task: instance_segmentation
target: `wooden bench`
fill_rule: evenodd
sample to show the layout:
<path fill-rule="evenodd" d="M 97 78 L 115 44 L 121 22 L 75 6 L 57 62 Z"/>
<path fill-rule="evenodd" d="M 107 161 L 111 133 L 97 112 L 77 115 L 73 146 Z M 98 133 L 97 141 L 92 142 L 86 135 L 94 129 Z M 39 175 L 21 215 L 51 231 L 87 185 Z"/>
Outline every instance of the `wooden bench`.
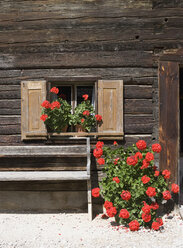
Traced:
<path fill-rule="evenodd" d="M 34 146 L 0 146 L 0 157 L 13 157 L 11 158 L 20 157 L 69 157 L 86 157 L 87 159 L 86 170 L 82 171 L 66 171 L 68 170 L 60 171 L 0 171 L 0 181 L 49 181 L 57 180 L 55 181 L 64 180 L 86 180 L 87 182 L 88 209 L 89 219 L 92 220 L 92 208 L 91 185 L 91 180 L 90 167 L 91 163 L 90 148 L 90 137 L 88 137 L 78 139 L 86 139 L 86 145 L 79 145 L 60 146 L 56 145 Z M 76 137 L 72 139 L 77 139 Z"/>

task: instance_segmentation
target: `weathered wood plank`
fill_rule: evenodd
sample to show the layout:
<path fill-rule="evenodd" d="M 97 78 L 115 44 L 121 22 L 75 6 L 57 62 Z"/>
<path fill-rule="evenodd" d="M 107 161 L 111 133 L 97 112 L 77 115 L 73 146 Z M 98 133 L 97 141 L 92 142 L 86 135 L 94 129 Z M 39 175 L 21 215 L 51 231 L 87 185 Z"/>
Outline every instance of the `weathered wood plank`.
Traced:
<path fill-rule="evenodd" d="M 10 124 L 8 125 L 0 125 L 0 135 L 5 134 L 3 135 L 8 134 L 20 134 L 21 132 L 21 128 L 20 124 L 14 124 L 16 125 Z"/>
<path fill-rule="evenodd" d="M 124 124 L 125 122 L 124 129 L 124 133 L 127 134 L 149 134 L 153 132 L 154 120 L 152 115 L 144 115 L 140 116 L 136 115 L 128 115 L 124 116 Z"/>
<path fill-rule="evenodd" d="M 141 29 L 138 33 L 135 28 L 133 29 L 121 31 L 120 29 L 116 30 L 110 29 L 90 30 L 86 29 L 79 29 L 75 31 L 68 29 L 61 30 L 57 30 L 57 32 L 53 29 L 48 31 L 47 29 L 41 30 L 19 30 L 19 34 L 17 37 L 17 31 L 12 31 L 0 32 L 0 44 L 11 44 L 18 43 L 23 44 L 31 42 L 31 44 L 36 43 L 49 42 L 63 42 L 67 41 L 72 42 L 83 42 L 87 39 L 85 37 L 92 42 L 98 41 L 121 40 L 136 40 L 136 35 L 139 34 L 142 40 L 147 40 L 159 38 L 162 36 L 162 33 L 158 34 L 154 34 L 153 26 L 151 29 L 145 30 Z M 169 32 L 165 36 L 169 36 L 173 34 L 173 30 L 169 30 Z M 12 62 L 14 59 L 14 55 L 11 58 Z M 180 32 L 179 33 L 180 36 Z"/>
<path fill-rule="evenodd" d="M 180 0 L 176 1 L 178 0 L 164 1 L 166 0 L 153 0 L 152 2 L 153 6 L 151 6 L 155 9 L 164 8 L 174 8 L 183 7 L 183 5 Z"/>
<path fill-rule="evenodd" d="M 128 4 L 132 4 L 132 8 L 127 8 L 121 7 L 124 3 L 117 1 L 116 2 L 112 1 L 108 1 L 95 4 L 91 4 L 86 2 L 77 2 L 73 2 L 67 1 L 67 5 L 62 3 L 56 8 L 55 5 L 46 5 L 45 2 L 37 5 L 37 1 L 33 3 L 30 0 L 31 6 L 26 8 L 25 0 L 21 6 L 25 9 L 20 11 L 20 6 L 18 5 L 8 5 L 9 12 L 7 14 L 7 1 L 1 3 L 1 10 L 0 21 L 14 21 L 16 20 L 20 22 L 28 20 L 26 21 L 38 20 L 38 11 L 40 20 L 68 18 L 72 19 L 81 18 L 93 17 L 94 18 L 100 17 L 104 18 L 115 17 L 129 17 L 150 18 L 176 16 L 183 16 L 182 9 L 178 7 L 183 5 L 181 2 L 178 3 L 177 8 L 161 8 L 157 10 L 152 8 L 152 1 L 150 8 L 141 8 L 137 11 L 133 1 Z M 16 10 L 20 12 L 18 16 Z"/>
<path fill-rule="evenodd" d="M 21 141 L 21 136 L 19 135 L 9 135 L 3 134 L 5 135 L 0 135 L 0 145 L 13 145 L 13 144 L 15 145 L 23 143 Z"/>
<path fill-rule="evenodd" d="M 152 88 L 151 86 L 147 86 L 137 85 L 139 86 L 133 85 L 135 86 L 128 85 L 124 85 L 124 98 L 127 99 L 152 99 Z"/>
<path fill-rule="evenodd" d="M 105 79 L 112 79 L 110 78 L 117 79 L 122 79 L 122 80 L 126 77 L 130 78 L 151 77 L 157 77 L 157 69 L 149 68 L 134 68 L 126 67 L 120 68 L 116 67 L 118 68 L 99 68 L 69 69 L 45 69 L 39 70 L 41 69 L 27 70 L 22 70 L 22 76 L 25 80 L 31 78 L 33 79 L 38 78 L 51 78 L 64 77 L 70 79 L 68 78 L 77 77 L 83 77 L 83 81 L 85 77 L 96 77 L 100 79 L 104 78 Z"/>
<path fill-rule="evenodd" d="M 151 99 L 125 99 L 124 102 L 124 112 L 129 114 L 152 114 L 153 110 L 152 101 Z"/>
<path fill-rule="evenodd" d="M 0 191 L 0 196 L 2 200 L 0 203 L 0 212 L 20 212 L 24 211 L 33 212 L 51 212 L 71 211 L 71 210 L 77 212 L 85 210 L 87 212 L 87 191 L 65 191 L 67 192 L 61 191 L 26 191 L 25 192 L 23 188 L 22 191 L 18 190 L 19 191 Z"/>
<path fill-rule="evenodd" d="M 32 12 L 37 11 L 35 12 L 48 11 L 46 12 L 57 11 L 63 13 L 68 12 L 66 13 L 73 11 L 74 13 L 79 11 L 86 12 L 86 10 L 91 11 L 91 8 L 93 11 L 101 8 L 103 10 L 107 8 L 109 9 L 114 8 L 118 8 L 119 10 L 123 10 L 127 8 L 137 8 L 141 9 L 145 8 L 150 9 L 152 8 L 152 3 L 148 0 L 133 0 L 129 2 L 128 0 L 120 1 L 116 0 L 97 3 L 99 2 L 95 0 L 92 0 L 84 2 L 80 2 L 79 0 L 74 1 L 65 1 L 65 0 L 61 2 L 53 1 L 50 4 L 50 1 L 21 1 L 15 2 L 11 0 L 7 0 L 9 1 L 1 2 L 0 8 L 1 6 L 1 12 L 7 12 L 7 8 L 11 12 L 18 11 L 21 13 L 28 12 Z M 69 14 L 72 15 L 72 13 Z"/>
<path fill-rule="evenodd" d="M 23 170 L 32 171 L 38 171 L 36 170 L 43 171 L 64 171 L 62 170 L 71 171 L 78 170 L 82 171 L 86 170 L 86 165 L 87 163 L 86 158 L 76 158 L 70 157 L 69 159 L 67 158 L 61 158 L 55 157 L 47 158 L 43 157 L 39 158 L 23 157 L 25 158 L 13 158 L 15 159 L 9 158 L 1 158 L 0 163 L 0 170 L 3 171 L 7 170 L 12 171 L 25 171 Z"/>
<path fill-rule="evenodd" d="M 152 85 L 156 79 L 156 76 L 147 76 L 146 72 L 144 77 L 143 74 L 145 74 L 141 71 L 140 75 L 131 77 L 132 76 L 127 76 L 123 77 L 125 86 L 126 85 Z M 9 70 L 2 70 L 4 75 L 4 76 L 2 79 L 0 76 L 0 85 L 9 86 L 11 89 L 11 85 L 15 85 L 20 86 L 20 82 L 24 79 L 24 77 L 20 77 L 16 78 L 17 77 L 8 78 Z M 83 80 L 83 81 L 87 80 L 91 80 L 91 76 L 87 78 L 85 75 L 85 80 L 81 76 L 80 79 L 77 75 L 78 80 Z M 115 72 L 117 77 L 118 75 L 114 69 L 115 68 L 110 68 L 111 72 L 115 71 L 114 72 L 115 75 Z M 62 79 L 63 81 L 68 80 L 68 77 L 62 77 Z M 76 77 L 75 75 L 69 80 L 76 80 L 75 77 Z M 111 75 L 106 75 L 106 77 L 111 78 Z M 108 69 L 105 69 L 106 72 L 104 73 L 107 73 Z M 123 78 L 122 77 L 120 74 L 119 77 Z M 6 75 L 7 77 L 7 78 L 5 77 Z M 30 77 L 29 80 L 31 77 L 30 75 Z M 96 76 L 95 78 L 97 79 Z M 42 76 L 43 78 L 43 75 Z M 101 79 L 101 76 L 100 77 Z"/>
<path fill-rule="evenodd" d="M 18 146 L 14 146 L 8 147 L 10 146 L 4 146 L 0 147 L 0 157 L 11 156 L 20 156 L 18 157 L 25 156 L 39 156 L 43 157 L 58 156 L 67 156 L 65 157 L 72 156 L 80 157 L 88 155 L 87 154 L 86 146 L 83 145 L 79 146 L 23 146 L 25 147 Z"/>
<path fill-rule="evenodd" d="M 67 191 L 86 191 L 87 187 L 86 182 L 84 181 L 62 181 L 58 182 L 54 181 L 38 181 L 40 182 L 34 181 L 30 181 L 29 183 L 21 181 L 19 182 L 0 182 L 0 187 L 1 191 L 42 191 Z"/>
<path fill-rule="evenodd" d="M 90 179 L 90 177 L 87 173 L 86 171 L 42 171 L 18 171 L 14 172 L 8 171 L 1 171 L 0 174 L 0 181 L 42 181 L 47 181 L 52 180 L 50 181 L 57 180 L 86 180 Z"/>
<path fill-rule="evenodd" d="M 100 51 L 95 52 L 91 51 L 87 52 L 72 52 L 66 53 L 68 52 L 51 53 L 47 51 L 43 53 L 25 53 L 13 55 L 9 54 L 5 54 L 4 52 L 0 54 L 0 68 L 2 69 L 9 68 L 7 69 L 20 68 L 52 68 L 68 68 L 72 67 L 76 68 L 100 67 L 118 67 L 123 66 L 152 67 L 154 66 L 153 51 L 144 51 Z M 134 57 L 136 58 L 134 61 Z"/>
<path fill-rule="evenodd" d="M 0 110 L 5 109 L 7 109 L 7 113 L 8 115 L 8 110 L 9 108 L 13 110 L 14 108 L 14 110 L 18 109 L 18 111 L 21 107 L 21 100 L 19 99 L 11 100 L 7 100 L 3 99 L 5 100 L 0 100 Z M 19 113 L 20 115 L 20 112 Z"/>
<path fill-rule="evenodd" d="M 160 143 L 162 147 L 162 151 L 160 154 L 160 166 L 161 170 L 165 169 L 169 169 L 171 172 L 171 180 L 176 183 L 178 179 L 178 174 L 179 142 L 179 66 L 177 62 L 160 62 L 159 67 L 159 77 L 160 103 L 159 107 L 160 117 L 159 125 L 160 137 Z"/>
<path fill-rule="evenodd" d="M 0 126 L 3 125 L 17 125 L 21 124 L 21 116 L 0 116 Z"/>
<path fill-rule="evenodd" d="M 20 99 L 21 97 L 21 95 L 20 86 L 12 85 L 11 86 L 7 85 L 1 85 L 0 90 L 0 99 Z"/>
<path fill-rule="evenodd" d="M 5 70 L 1 70 L 0 74 L 0 78 L 4 79 L 9 78 L 14 78 L 22 76 L 21 75 L 21 70 L 17 70 L 13 69 L 15 70 L 7 70 L 9 71 Z"/>

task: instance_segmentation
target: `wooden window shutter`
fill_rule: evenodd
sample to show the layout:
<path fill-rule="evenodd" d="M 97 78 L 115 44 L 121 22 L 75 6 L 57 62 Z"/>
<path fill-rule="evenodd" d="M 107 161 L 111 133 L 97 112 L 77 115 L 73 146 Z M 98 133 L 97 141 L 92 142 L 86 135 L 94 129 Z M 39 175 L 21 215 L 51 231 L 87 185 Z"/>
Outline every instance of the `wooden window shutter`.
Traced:
<path fill-rule="evenodd" d="M 100 139 L 118 139 L 116 138 L 122 139 L 123 133 L 123 81 L 121 80 L 99 80 L 98 83 L 98 114 L 102 115 L 103 119 L 103 124 L 98 129 Z"/>
<path fill-rule="evenodd" d="M 46 81 L 42 80 L 43 81 L 22 81 L 21 84 L 21 136 L 22 140 L 39 139 L 43 139 L 47 138 L 45 137 L 47 133 L 44 123 L 40 119 L 42 109 L 41 104 L 45 99 L 46 101 Z"/>

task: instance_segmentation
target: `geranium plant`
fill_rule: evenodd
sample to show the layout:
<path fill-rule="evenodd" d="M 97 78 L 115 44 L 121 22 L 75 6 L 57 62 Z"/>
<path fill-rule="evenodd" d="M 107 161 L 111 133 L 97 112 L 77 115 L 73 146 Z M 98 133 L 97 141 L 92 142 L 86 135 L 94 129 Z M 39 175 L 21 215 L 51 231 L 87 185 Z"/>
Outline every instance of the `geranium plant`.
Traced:
<path fill-rule="evenodd" d="M 58 97 L 56 101 L 52 101 L 51 104 L 49 101 L 45 100 L 41 105 L 43 107 L 42 112 L 40 119 L 45 122 L 44 123 L 49 130 L 53 132 L 60 133 L 66 127 L 71 123 L 71 106 L 67 101 L 60 97 Z M 49 91 L 53 94 L 57 94 L 59 93 L 59 89 L 55 87 L 54 87 Z"/>
<path fill-rule="evenodd" d="M 102 123 L 102 116 L 100 115 L 95 115 L 95 113 L 93 105 L 91 104 L 87 94 L 86 94 L 82 96 L 84 100 L 75 108 L 74 113 L 72 116 L 72 123 L 74 126 L 79 125 L 81 125 L 86 131 L 90 132 L 92 128 L 95 128 L 98 124 L 101 125 Z"/>
<path fill-rule="evenodd" d="M 103 170 L 106 176 L 103 179 L 100 184 L 100 188 L 96 188 L 92 190 L 93 197 L 98 197 L 100 194 L 105 200 L 104 206 L 109 217 L 114 217 L 117 223 L 125 225 L 129 227 L 131 231 L 135 231 L 139 229 L 140 226 L 148 227 L 157 230 L 163 225 L 162 219 L 158 216 L 159 212 L 157 211 L 161 205 L 165 203 L 172 198 L 172 194 L 177 194 L 179 191 L 179 186 L 174 183 L 170 185 L 170 170 L 159 171 L 154 162 L 154 153 L 161 153 L 161 146 L 158 144 L 153 144 L 152 147 L 148 148 L 145 141 L 139 140 L 136 144 L 126 149 L 117 145 L 115 141 L 112 148 L 104 146 L 103 142 L 98 142 L 93 152 L 94 155 L 97 160 L 97 163 L 104 166 Z M 171 185 L 171 193 L 169 190 Z"/>

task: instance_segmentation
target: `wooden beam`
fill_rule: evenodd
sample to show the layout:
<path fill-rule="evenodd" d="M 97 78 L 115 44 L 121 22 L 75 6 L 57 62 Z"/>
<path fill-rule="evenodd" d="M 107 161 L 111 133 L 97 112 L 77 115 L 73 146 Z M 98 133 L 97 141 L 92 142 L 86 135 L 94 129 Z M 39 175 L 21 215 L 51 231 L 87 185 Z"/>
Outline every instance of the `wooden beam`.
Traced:
<path fill-rule="evenodd" d="M 23 171 L 11 172 L 7 171 L 9 172 L 0 172 L 0 181 L 45 181 L 50 180 L 48 181 L 57 180 L 88 180 L 90 179 L 90 175 L 88 175 L 86 171 L 61 171 L 63 172 L 55 171 L 35 171 L 37 172 L 31 171 Z"/>
<path fill-rule="evenodd" d="M 87 155 L 87 149 L 85 145 L 76 146 L 74 145 L 72 146 L 1 146 L 0 149 L 0 157 L 4 157 L 25 156 L 51 157 L 52 155 L 53 157 L 57 156 L 72 157 L 70 156 L 79 157 L 86 157 Z"/>

